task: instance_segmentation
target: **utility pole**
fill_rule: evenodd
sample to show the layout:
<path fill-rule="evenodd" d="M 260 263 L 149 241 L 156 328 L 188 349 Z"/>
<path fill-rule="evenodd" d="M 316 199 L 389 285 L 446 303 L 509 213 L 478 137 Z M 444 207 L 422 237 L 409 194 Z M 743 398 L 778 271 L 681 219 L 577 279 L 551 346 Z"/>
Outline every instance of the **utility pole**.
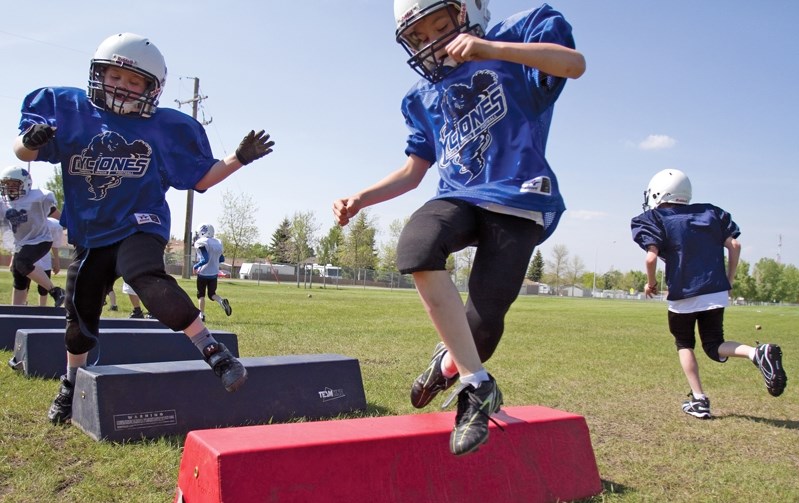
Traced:
<path fill-rule="evenodd" d="M 184 250 L 182 276 L 185 279 L 190 279 L 192 270 L 191 258 L 192 242 L 192 227 L 193 209 L 194 189 L 187 190 L 186 216 L 184 234 Z M 186 101 L 175 100 L 179 107 L 184 104 L 192 103 L 192 117 L 197 120 L 198 103 L 208 96 L 199 96 L 199 78 L 193 77 L 194 83 L 193 98 Z M 209 124 L 211 121 L 203 122 L 203 126 Z"/>

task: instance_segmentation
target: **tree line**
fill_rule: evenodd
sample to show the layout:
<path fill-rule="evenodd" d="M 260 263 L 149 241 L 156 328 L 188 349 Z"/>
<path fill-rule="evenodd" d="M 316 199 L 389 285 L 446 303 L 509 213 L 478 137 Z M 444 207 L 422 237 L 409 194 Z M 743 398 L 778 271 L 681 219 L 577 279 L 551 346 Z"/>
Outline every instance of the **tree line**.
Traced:
<path fill-rule="evenodd" d="M 644 270 L 631 270 L 626 273 L 613 269 L 601 274 L 587 271 L 579 256 L 570 257 L 568 250 L 564 245 L 555 245 L 552 250 L 550 260 L 544 260 L 540 250 L 536 250 L 527 272 L 527 279 L 548 284 L 558 291 L 562 286 L 576 285 L 588 290 L 615 290 L 643 292 L 647 279 Z M 799 269 L 791 264 L 782 264 L 771 258 L 762 258 L 753 265 L 744 260 L 740 260 L 736 272 L 731 293 L 732 299 L 742 299 L 747 302 L 786 303 L 799 303 Z M 665 289 L 663 282 L 663 271 L 660 267 L 657 272 L 658 281 L 661 285 L 661 290 Z"/>

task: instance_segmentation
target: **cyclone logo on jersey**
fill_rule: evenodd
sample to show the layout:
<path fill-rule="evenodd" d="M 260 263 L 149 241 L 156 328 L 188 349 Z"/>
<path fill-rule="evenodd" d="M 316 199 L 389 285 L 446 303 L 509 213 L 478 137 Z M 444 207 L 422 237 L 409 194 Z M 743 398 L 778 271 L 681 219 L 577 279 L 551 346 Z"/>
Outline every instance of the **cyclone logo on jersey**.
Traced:
<path fill-rule="evenodd" d="M 28 221 L 28 215 L 26 209 L 18 210 L 14 208 L 10 208 L 5 212 L 5 217 L 11 226 L 13 233 L 16 233 L 20 225 Z"/>
<path fill-rule="evenodd" d="M 106 131 L 94 137 L 87 148 L 82 151 L 80 155 L 73 156 L 70 160 L 68 174 L 84 177 L 88 185 L 88 190 L 92 195 L 91 200 L 101 200 L 105 198 L 109 190 L 120 185 L 123 178 L 140 178 L 147 172 L 151 159 L 152 148 L 145 142 L 140 139 L 129 143 L 120 134 L 110 131 Z"/>
<path fill-rule="evenodd" d="M 440 169 L 446 169 L 452 164 L 458 167 L 458 174 L 469 176 L 466 185 L 482 173 L 485 166 L 484 153 L 493 140 L 489 129 L 507 114 L 507 102 L 502 88 L 499 84 L 496 73 L 486 70 L 476 72 L 472 77 L 471 85 L 461 84 L 452 85 L 445 90 L 442 100 L 442 109 L 445 123 L 440 132 L 440 140 L 444 146 L 444 155 L 440 165 Z"/>

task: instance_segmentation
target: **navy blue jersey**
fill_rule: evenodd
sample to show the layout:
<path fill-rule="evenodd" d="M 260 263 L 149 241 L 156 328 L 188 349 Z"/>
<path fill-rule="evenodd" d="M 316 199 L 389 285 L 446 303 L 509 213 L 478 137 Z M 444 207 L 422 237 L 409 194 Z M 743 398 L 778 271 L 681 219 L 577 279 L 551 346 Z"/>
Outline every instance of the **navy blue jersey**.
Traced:
<path fill-rule="evenodd" d="M 39 151 L 37 160 L 61 165 L 64 190 L 64 206 L 61 223 L 68 231 L 69 243 L 89 248 L 113 244 L 138 231 L 154 233 L 168 240 L 170 236 L 170 213 L 165 196 L 169 188 L 192 189 L 217 161 L 212 155 L 206 134 L 201 124 L 186 114 L 173 109 L 161 108 L 150 118 L 120 115 L 102 110 L 92 105 L 82 89 L 63 87 L 37 89 L 24 99 L 19 128 L 23 132 L 33 123 L 46 123 L 57 128 L 56 137 Z"/>
<path fill-rule="evenodd" d="M 665 280 L 668 286 L 668 300 L 678 300 L 706 294 L 729 291 L 731 286 L 727 278 L 724 256 L 724 243 L 729 237 L 736 238 L 740 235 L 740 229 L 727 212 L 713 205 L 703 204 L 676 205 L 672 207 L 649 210 L 633 218 L 631 224 L 633 240 L 645 251 L 651 245 L 658 247 L 659 257 L 665 261 Z"/>
<path fill-rule="evenodd" d="M 490 203 L 543 213 L 545 229 L 544 240 L 553 232 L 565 207 L 555 175 L 545 158 L 545 149 L 554 105 L 567 79 L 551 77 L 524 65 L 497 60 L 462 63 L 437 84 L 421 79 L 406 95 L 402 103 L 402 111 L 410 131 L 405 152 L 438 164 L 440 178 L 436 198 L 458 198 L 475 204 Z M 575 48 L 571 27 L 559 12 L 544 4 L 541 8 L 520 13 L 496 25 L 485 35 L 487 40 L 530 43 L 537 42 L 554 43 Z"/>

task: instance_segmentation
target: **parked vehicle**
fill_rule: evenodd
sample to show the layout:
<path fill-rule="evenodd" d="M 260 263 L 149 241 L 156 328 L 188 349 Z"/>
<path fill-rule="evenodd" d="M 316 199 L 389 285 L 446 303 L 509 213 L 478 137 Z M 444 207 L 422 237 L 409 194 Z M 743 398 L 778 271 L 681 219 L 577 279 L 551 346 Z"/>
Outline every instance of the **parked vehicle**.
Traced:
<path fill-rule="evenodd" d="M 239 273 L 239 279 L 261 279 L 265 280 L 270 279 L 274 279 L 275 274 L 280 275 L 294 275 L 296 270 L 294 266 L 283 264 L 249 263 L 242 263 Z"/>

